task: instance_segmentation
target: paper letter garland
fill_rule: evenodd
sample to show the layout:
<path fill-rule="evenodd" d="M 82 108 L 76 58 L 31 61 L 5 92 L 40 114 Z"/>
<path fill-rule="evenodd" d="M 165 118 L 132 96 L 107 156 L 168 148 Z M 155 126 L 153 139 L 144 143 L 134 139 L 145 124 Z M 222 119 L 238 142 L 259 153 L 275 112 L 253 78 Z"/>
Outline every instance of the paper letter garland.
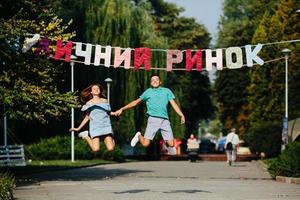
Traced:
<path fill-rule="evenodd" d="M 125 69 L 131 69 L 132 53 L 133 51 L 133 62 L 134 70 L 138 70 L 143 65 L 145 70 L 151 70 L 151 49 L 146 47 L 134 48 L 136 49 L 116 47 L 96 45 L 86 43 L 76 42 L 75 45 L 75 55 L 79 57 L 84 57 L 84 65 L 90 65 L 92 64 L 96 66 L 104 65 L 106 67 L 120 68 L 122 64 Z M 189 72 L 194 68 L 201 73 L 204 65 L 206 70 L 210 71 L 214 65 L 218 70 L 222 70 L 224 68 L 223 63 L 223 49 L 217 49 L 213 51 L 211 49 L 201 50 L 202 49 L 194 50 L 189 49 L 185 51 L 179 50 L 169 50 L 155 49 L 155 51 L 166 51 L 166 71 L 173 71 L 173 64 L 180 64 L 183 60 L 183 52 L 185 52 L 185 70 Z M 252 50 L 252 45 L 246 45 L 244 53 L 246 57 L 244 60 L 243 55 L 242 47 L 230 47 L 224 50 L 225 58 L 224 60 L 228 69 L 237 69 L 246 65 L 249 67 L 253 67 L 253 61 L 260 65 L 264 65 L 264 62 L 258 55 L 263 45 L 259 43 Z M 35 34 L 32 38 L 26 38 L 22 51 L 27 52 L 33 45 L 37 43 L 37 46 L 34 52 L 37 56 L 43 53 L 48 57 L 50 55 L 49 40 L 47 36 L 40 36 L 39 34 Z M 54 58 L 56 60 L 61 60 L 64 56 L 64 61 L 70 62 L 73 49 L 73 42 L 69 41 L 64 44 L 62 40 L 58 39 L 56 42 L 56 48 Z M 94 58 L 92 61 L 92 55 L 94 51 Z M 246 59 L 246 64 L 242 63 Z M 113 54 L 114 58 L 110 59 Z"/>

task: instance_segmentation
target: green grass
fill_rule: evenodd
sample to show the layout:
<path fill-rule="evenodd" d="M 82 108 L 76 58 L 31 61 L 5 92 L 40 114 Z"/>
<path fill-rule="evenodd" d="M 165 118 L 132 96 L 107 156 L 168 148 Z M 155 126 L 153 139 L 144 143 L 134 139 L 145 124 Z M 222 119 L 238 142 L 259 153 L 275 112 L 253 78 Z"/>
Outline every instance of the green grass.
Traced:
<path fill-rule="evenodd" d="M 35 161 L 27 162 L 27 165 L 30 166 L 56 166 L 73 167 L 81 167 L 95 165 L 116 163 L 115 161 L 99 160 L 76 160 L 73 162 L 72 162 L 69 160 L 43 160 L 39 161 Z"/>
<path fill-rule="evenodd" d="M 38 173 L 49 171 L 58 170 L 72 169 L 75 168 L 91 166 L 98 165 L 109 164 L 116 163 L 116 161 L 98 160 L 75 160 L 75 162 L 71 162 L 70 160 L 41 160 L 39 161 L 35 161 L 27 162 L 27 166 L 4 167 L 0 167 L 0 172 L 5 173 L 5 172 L 9 172 L 15 176 L 19 176 Z"/>

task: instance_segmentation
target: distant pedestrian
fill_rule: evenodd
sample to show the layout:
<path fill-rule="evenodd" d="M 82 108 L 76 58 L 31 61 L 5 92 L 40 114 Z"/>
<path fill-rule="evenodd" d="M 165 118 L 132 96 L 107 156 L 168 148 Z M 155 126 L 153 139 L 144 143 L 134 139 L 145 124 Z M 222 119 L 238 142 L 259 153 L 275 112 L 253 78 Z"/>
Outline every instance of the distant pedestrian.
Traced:
<path fill-rule="evenodd" d="M 82 129 L 86 124 L 89 120 L 89 131 L 85 131 L 81 132 L 78 136 L 84 139 L 88 144 L 92 150 L 92 151 L 96 152 L 100 150 L 100 139 L 103 139 L 105 145 L 107 150 L 111 151 L 115 148 L 115 143 L 113 137 L 113 133 L 110 118 L 110 111 L 110 107 L 107 100 L 103 94 L 104 89 L 101 85 L 97 84 L 92 84 L 83 90 L 80 95 L 81 99 L 85 104 L 81 110 L 85 112 L 85 116 L 78 128 L 71 128 L 70 131 L 78 131 Z"/>
<path fill-rule="evenodd" d="M 234 128 L 232 128 L 231 131 L 226 137 L 225 147 L 227 156 L 227 163 L 231 166 L 233 162 L 235 162 L 236 161 L 237 149 L 239 145 L 239 138 L 237 134 L 235 133 L 236 129 Z"/>
<path fill-rule="evenodd" d="M 190 134 L 190 136 L 187 141 L 187 148 L 189 149 L 193 149 L 197 148 L 198 150 L 199 146 L 199 142 L 198 139 L 193 135 L 195 134 Z"/>

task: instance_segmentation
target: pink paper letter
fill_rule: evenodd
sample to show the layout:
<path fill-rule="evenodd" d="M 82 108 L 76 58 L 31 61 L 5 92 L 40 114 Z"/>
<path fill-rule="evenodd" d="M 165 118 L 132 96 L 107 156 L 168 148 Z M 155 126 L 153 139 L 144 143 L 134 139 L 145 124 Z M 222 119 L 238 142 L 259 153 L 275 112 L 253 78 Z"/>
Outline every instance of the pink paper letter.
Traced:
<path fill-rule="evenodd" d="M 62 40 L 60 39 L 58 39 L 57 42 L 55 55 L 54 59 L 57 60 L 58 60 L 65 55 L 65 60 L 66 62 L 70 62 L 71 59 L 72 45 L 73 42 L 72 41 L 68 41 L 66 45 L 63 48 L 62 45 Z"/>
<path fill-rule="evenodd" d="M 114 66 L 116 68 L 120 67 L 120 66 L 124 60 L 124 68 L 126 69 L 130 69 L 131 52 L 131 49 L 129 48 L 125 49 L 125 50 L 121 55 L 121 48 L 119 47 L 115 47 L 115 51 Z"/>
<path fill-rule="evenodd" d="M 201 72 L 202 70 L 202 52 L 201 50 L 197 50 L 194 56 L 192 58 L 192 54 L 191 50 L 187 49 L 189 50 L 186 50 L 186 71 L 191 71 L 194 65 L 196 64 L 196 67 L 197 71 Z"/>
<path fill-rule="evenodd" d="M 140 66 L 144 63 L 144 69 L 146 70 L 150 70 L 151 66 L 151 50 L 148 48 L 136 48 L 134 54 L 134 70 L 138 70 Z"/>
<path fill-rule="evenodd" d="M 182 52 L 179 50 L 167 50 L 167 71 L 172 71 L 173 65 L 173 63 L 178 63 L 182 62 L 183 56 L 182 57 Z M 177 56 L 174 59 L 173 55 Z"/>

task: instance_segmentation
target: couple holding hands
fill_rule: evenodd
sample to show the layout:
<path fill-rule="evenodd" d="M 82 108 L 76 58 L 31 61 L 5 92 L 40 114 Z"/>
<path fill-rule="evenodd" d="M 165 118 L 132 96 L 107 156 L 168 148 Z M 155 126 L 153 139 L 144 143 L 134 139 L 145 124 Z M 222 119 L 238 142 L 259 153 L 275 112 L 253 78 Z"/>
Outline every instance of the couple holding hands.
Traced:
<path fill-rule="evenodd" d="M 137 99 L 131 102 L 125 106 L 114 112 L 110 112 L 110 106 L 107 100 L 103 94 L 103 87 L 98 84 L 93 84 L 83 90 L 80 95 L 81 99 L 85 104 L 81 110 L 86 112 L 85 116 L 78 128 L 71 128 L 70 131 L 80 131 L 89 121 L 89 131 L 84 131 L 79 133 L 79 137 L 83 138 L 88 144 L 93 151 L 99 151 L 100 147 L 100 141 L 103 140 L 107 150 L 110 151 L 114 150 L 115 144 L 112 128 L 110 120 L 110 115 L 119 116 L 126 110 L 134 107 L 138 105 L 143 101 L 146 102 L 148 121 L 144 136 L 139 130 L 132 139 L 130 144 L 133 148 L 139 141 L 143 147 L 148 147 L 158 131 L 160 131 L 164 140 L 169 148 L 170 152 L 175 154 L 174 142 L 174 138 L 169 119 L 167 109 L 169 102 L 181 119 L 181 124 L 185 124 L 185 117 L 175 101 L 175 97 L 173 93 L 170 89 L 161 86 L 160 76 L 156 74 L 151 76 L 150 83 L 151 87 L 144 91 L 142 95 Z"/>

